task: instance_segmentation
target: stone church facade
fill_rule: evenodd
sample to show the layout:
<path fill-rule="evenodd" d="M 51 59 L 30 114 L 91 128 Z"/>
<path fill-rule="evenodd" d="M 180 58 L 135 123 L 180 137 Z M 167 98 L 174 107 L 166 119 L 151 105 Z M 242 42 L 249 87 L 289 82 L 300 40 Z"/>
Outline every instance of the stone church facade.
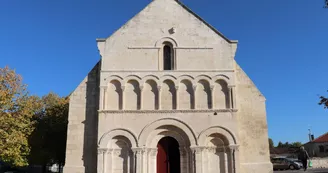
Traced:
<path fill-rule="evenodd" d="M 64 169 L 64 173 L 201 173 L 267 173 L 272 172 L 269 153 L 265 101 L 264 97 L 234 59 L 238 41 L 228 39 L 177 0 L 153 0 L 149 5 L 108 38 L 97 39 L 98 49 L 102 58 L 70 96 L 69 119 L 67 135 L 66 163 Z"/>

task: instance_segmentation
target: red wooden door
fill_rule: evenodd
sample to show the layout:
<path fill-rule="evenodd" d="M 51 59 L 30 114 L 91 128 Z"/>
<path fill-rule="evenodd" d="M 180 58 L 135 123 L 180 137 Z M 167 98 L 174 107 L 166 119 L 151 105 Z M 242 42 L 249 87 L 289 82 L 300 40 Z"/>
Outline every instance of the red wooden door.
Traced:
<path fill-rule="evenodd" d="M 164 147 L 161 143 L 158 143 L 157 148 L 158 148 L 157 159 L 157 173 L 168 173 L 167 156 L 167 154 Z"/>

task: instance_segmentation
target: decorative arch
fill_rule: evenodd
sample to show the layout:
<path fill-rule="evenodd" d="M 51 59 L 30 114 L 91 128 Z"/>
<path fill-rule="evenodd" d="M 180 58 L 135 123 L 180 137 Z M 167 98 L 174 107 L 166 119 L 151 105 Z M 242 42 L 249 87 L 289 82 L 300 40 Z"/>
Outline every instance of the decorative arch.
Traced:
<path fill-rule="evenodd" d="M 175 76 L 171 75 L 165 75 L 160 77 L 160 81 L 158 81 L 162 84 L 165 80 L 170 80 L 175 84 L 173 85 L 178 86 L 177 83 L 177 78 Z"/>
<path fill-rule="evenodd" d="M 155 46 L 155 47 L 160 48 L 161 48 L 164 42 L 168 42 L 172 44 L 173 48 L 179 47 L 178 46 L 178 45 L 177 41 L 170 37 L 164 37 L 156 41 Z"/>
<path fill-rule="evenodd" d="M 116 80 L 120 82 L 122 86 L 123 84 L 124 86 L 124 81 L 122 77 L 117 75 L 112 75 L 104 79 L 106 80 L 108 85 L 109 85 L 110 82 L 114 80 Z"/>
<path fill-rule="evenodd" d="M 220 134 L 226 138 L 228 141 L 230 146 L 231 145 L 236 145 L 238 143 L 236 139 L 234 134 L 225 128 L 220 126 L 213 126 L 215 127 L 211 127 L 202 131 L 198 137 L 198 141 L 200 146 L 204 146 L 206 145 L 206 141 L 207 137 L 213 134 Z"/>
<path fill-rule="evenodd" d="M 202 79 L 197 82 L 197 86 L 195 94 L 196 102 L 196 108 L 199 109 L 211 109 L 212 107 L 212 101 L 211 86 L 212 86 L 210 82 L 209 81 L 205 79 Z"/>
<path fill-rule="evenodd" d="M 219 75 L 213 76 L 212 79 L 214 81 L 222 80 L 225 81 L 229 86 L 230 82 L 230 78 L 228 76 L 221 74 Z"/>
<path fill-rule="evenodd" d="M 129 75 L 125 77 L 124 80 L 124 84 L 125 84 L 131 80 L 136 80 L 140 85 L 140 83 L 142 79 L 142 78 L 136 75 Z"/>
<path fill-rule="evenodd" d="M 141 92 L 140 85 L 139 81 L 134 79 L 130 79 L 129 81 L 128 79 L 125 85 L 124 96 L 124 100 L 123 98 L 125 105 L 124 103 L 124 108 L 127 110 L 139 110 L 141 106 Z"/>
<path fill-rule="evenodd" d="M 184 132 L 186 136 L 187 136 L 191 146 L 196 146 L 197 144 L 197 140 L 195 134 L 191 128 L 187 124 L 180 120 L 171 118 L 162 118 L 164 119 L 160 119 L 153 122 L 144 127 L 138 137 L 138 142 L 139 140 L 138 147 L 148 146 L 152 144 L 149 143 L 149 139 L 151 139 L 155 137 L 154 135 L 158 135 L 155 133 L 153 133 L 155 130 L 161 127 L 166 126 L 172 126 L 177 128 L 181 130 L 181 132 Z"/>
<path fill-rule="evenodd" d="M 208 81 L 207 82 L 211 85 L 213 85 L 213 82 L 211 77 L 207 75 L 200 75 L 196 77 L 195 77 L 194 81 L 195 79 L 195 83 L 197 83 L 202 80 Z"/>
<path fill-rule="evenodd" d="M 178 93 L 177 93 L 179 97 L 178 101 L 179 107 L 179 109 L 183 109 L 187 110 L 190 109 L 194 109 L 194 95 L 193 82 L 188 79 L 182 79 L 179 84 L 179 88 Z"/>
<path fill-rule="evenodd" d="M 105 104 L 106 104 L 106 108 L 107 108 L 110 110 L 121 110 L 122 108 L 123 99 L 122 96 L 122 83 L 116 79 L 111 79 L 113 80 L 109 81 L 107 89 L 107 93 L 106 93 L 105 97 L 107 101 Z"/>
<path fill-rule="evenodd" d="M 158 89 L 158 85 L 156 81 L 152 79 L 149 79 L 144 82 L 146 83 L 143 83 L 142 99 L 143 105 L 143 109 L 146 110 L 157 110 L 159 107 L 158 98 L 159 94 Z"/>
<path fill-rule="evenodd" d="M 215 108 L 218 109 L 227 109 L 231 107 L 230 103 L 230 99 L 231 99 L 229 90 L 228 85 L 228 84 L 225 80 L 221 79 L 215 80 L 214 87 L 215 85 L 213 93 L 214 95 Z"/>
<path fill-rule="evenodd" d="M 185 80 L 189 80 L 194 86 L 196 84 L 194 80 L 194 77 L 193 77 L 189 75 L 182 75 L 177 78 L 179 84 L 180 82 L 181 84 L 181 81 Z"/>
<path fill-rule="evenodd" d="M 155 81 L 158 86 L 159 82 L 159 78 L 157 76 L 153 75 L 146 75 L 148 76 L 144 76 L 142 79 L 141 83 L 144 84 L 149 80 L 151 80 Z"/>
<path fill-rule="evenodd" d="M 109 131 L 103 134 L 98 143 L 98 148 L 108 148 L 111 146 L 108 146 L 109 142 L 114 138 L 118 136 L 123 136 L 127 138 L 130 142 L 132 147 L 134 148 L 138 146 L 137 141 L 137 139 L 134 134 L 130 131 L 126 129 L 118 128 Z"/>

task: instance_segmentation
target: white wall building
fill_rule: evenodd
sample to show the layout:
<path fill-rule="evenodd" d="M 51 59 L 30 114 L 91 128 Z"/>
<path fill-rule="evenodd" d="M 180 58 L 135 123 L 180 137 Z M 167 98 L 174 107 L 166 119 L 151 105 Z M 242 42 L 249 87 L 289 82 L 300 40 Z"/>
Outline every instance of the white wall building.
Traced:
<path fill-rule="evenodd" d="M 69 121 L 67 143 L 65 173 L 210 173 L 267 173 L 272 172 L 272 166 L 270 162 L 268 140 L 265 101 L 264 97 L 234 59 L 238 41 L 228 39 L 203 20 L 180 2 L 175 0 L 153 0 L 149 5 L 108 38 L 102 39 L 97 39 L 101 60 L 90 72 L 72 94 L 70 98 Z"/>

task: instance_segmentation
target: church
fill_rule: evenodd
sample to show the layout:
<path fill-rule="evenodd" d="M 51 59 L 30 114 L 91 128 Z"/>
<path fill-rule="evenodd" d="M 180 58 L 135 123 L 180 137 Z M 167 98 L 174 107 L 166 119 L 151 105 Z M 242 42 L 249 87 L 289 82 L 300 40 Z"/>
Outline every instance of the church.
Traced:
<path fill-rule="evenodd" d="M 272 166 L 269 156 L 268 131 L 267 124 L 265 98 L 235 60 L 235 56 L 238 41 L 229 39 L 210 25 L 178 0 L 153 0 L 145 8 L 109 37 L 97 39 L 97 45 L 101 59 L 87 75 L 70 96 L 69 119 L 67 134 L 66 160 L 63 173 L 272 173 Z"/>

